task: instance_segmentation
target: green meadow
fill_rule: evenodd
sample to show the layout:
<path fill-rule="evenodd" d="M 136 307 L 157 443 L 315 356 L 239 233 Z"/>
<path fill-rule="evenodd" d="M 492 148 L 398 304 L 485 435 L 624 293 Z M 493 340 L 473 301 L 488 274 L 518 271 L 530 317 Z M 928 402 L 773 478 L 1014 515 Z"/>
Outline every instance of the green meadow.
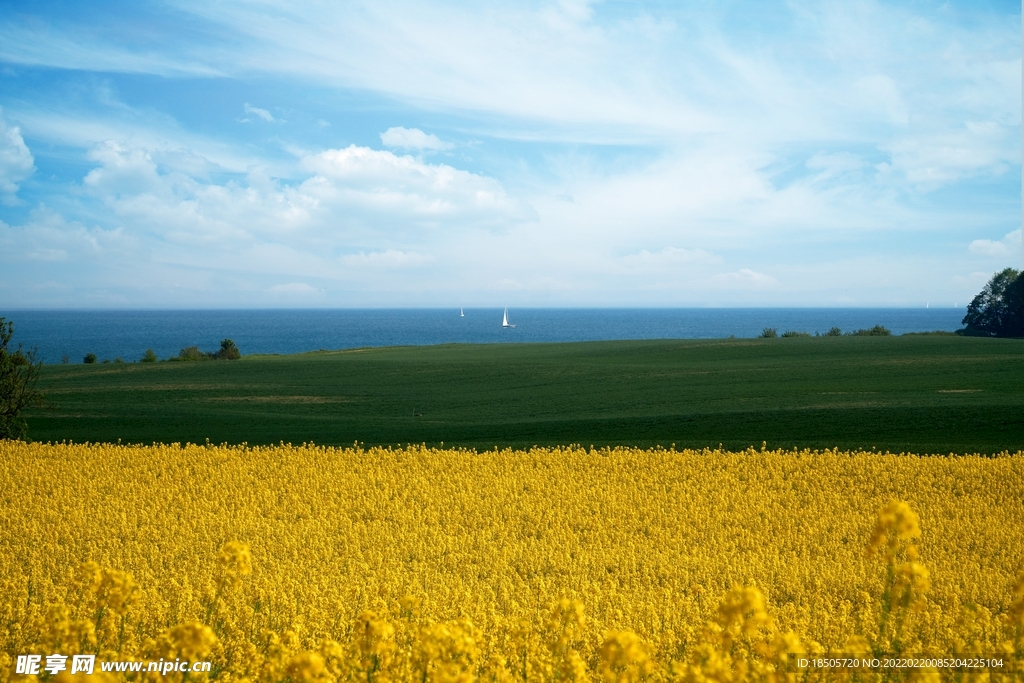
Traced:
<path fill-rule="evenodd" d="M 175 362 L 45 366 L 40 383 L 47 404 L 27 413 L 30 438 L 40 441 L 186 442 L 363 444 L 438 443 L 477 448 L 562 444 L 703 447 L 834 447 L 934 453 L 994 452 L 1024 449 L 1024 341 L 925 335 L 921 336 L 637 341 L 581 343 L 462 345 L 366 349 L 281 356 L 249 356 L 236 361 Z"/>

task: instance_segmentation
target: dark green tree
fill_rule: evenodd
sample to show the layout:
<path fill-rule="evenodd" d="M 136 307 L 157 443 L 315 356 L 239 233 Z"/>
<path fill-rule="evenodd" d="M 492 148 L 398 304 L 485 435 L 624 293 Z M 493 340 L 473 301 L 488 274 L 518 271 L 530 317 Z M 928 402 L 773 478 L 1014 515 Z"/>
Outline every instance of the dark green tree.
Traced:
<path fill-rule="evenodd" d="M 241 357 L 240 351 L 231 339 L 224 339 L 221 343 L 221 348 L 216 352 L 213 355 L 215 359 L 235 360 Z"/>
<path fill-rule="evenodd" d="M 983 289 L 970 303 L 962 323 L 965 327 L 961 333 L 971 336 L 1013 337 L 1024 337 L 1024 273 L 1011 268 L 1006 268 L 993 276 Z"/>
<path fill-rule="evenodd" d="M 24 352 L 20 343 L 16 349 L 9 347 L 13 334 L 13 323 L 0 316 L 0 439 L 23 439 L 27 432 L 27 425 L 20 412 L 26 407 L 40 404 L 43 396 L 36 388 L 41 369 L 42 363 L 35 360 L 35 351 Z"/>
<path fill-rule="evenodd" d="M 891 331 L 881 325 L 876 325 L 871 328 L 860 329 L 854 332 L 848 333 L 849 336 L 891 336 Z"/>
<path fill-rule="evenodd" d="M 191 347 L 182 348 L 179 353 L 177 359 L 183 361 L 195 361 L 208 360 L 211 358 L 210 354 L 200 351 L 197 346 L 189 346 Z"/>

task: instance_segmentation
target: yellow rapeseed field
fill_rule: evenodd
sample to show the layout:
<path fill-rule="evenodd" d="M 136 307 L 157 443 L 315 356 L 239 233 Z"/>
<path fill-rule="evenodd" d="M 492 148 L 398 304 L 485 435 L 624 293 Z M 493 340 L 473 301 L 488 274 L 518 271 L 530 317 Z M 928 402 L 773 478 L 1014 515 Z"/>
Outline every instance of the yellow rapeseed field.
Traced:
<path fill-rule="evenodd" d="M 0 681 L 31 678 L 14 672 L 17 655 L 96 653 L 99 660 L 209 660 L 210 673 L 115 674 L 133 680 L 302 681 L 606 681 L 883 680 L 879 671 L 794 673 L 786 653 L 1000 654 L 1021 665 L 1024 641 L 1024 455 L 925 457 L 874 452 L 551 448 L 478 452 L 455 449 L 276 446 L 27 444 L 0 440 Z M 936 676 L 922 669 L 890 673 L 892 680 Z M 96 673 L 82 681 L 114 679 L 114 674 Z M 38 678 L 72 679 L 67 671 Z"/>

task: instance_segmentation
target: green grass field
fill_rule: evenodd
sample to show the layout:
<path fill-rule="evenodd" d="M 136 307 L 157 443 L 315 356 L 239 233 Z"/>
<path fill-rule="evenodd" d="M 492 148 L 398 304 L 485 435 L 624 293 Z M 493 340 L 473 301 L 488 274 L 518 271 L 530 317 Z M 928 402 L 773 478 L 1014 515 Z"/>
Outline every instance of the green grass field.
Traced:
<path fill-rule="evenodd" d="M 46 366 L 40 383 L 48 405 L 28 412 L 30 438 L 43 441 L 214 442 L 352 444 L 443 443 L 481 448 L 579 443 L 586 445 L 746 446 L 873 448 L 924 453 L 989 452 L 1024 449 L 1024 341 L 935 336 L 641 341 L 558 344 L 454 345 L 353 350 L 285 356 L 246 357 L 238 361 L 182 362 Z"/>

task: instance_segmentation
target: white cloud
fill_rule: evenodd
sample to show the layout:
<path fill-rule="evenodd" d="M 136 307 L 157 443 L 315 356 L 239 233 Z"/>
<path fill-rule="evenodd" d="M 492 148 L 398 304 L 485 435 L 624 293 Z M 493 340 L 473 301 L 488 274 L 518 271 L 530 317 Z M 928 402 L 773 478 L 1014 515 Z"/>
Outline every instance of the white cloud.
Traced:
<path fill-rule="evenodd" d="M 396 148 L 420 150 L 446 150 L 455 147 L 452 143 L 443 141 L 433 134 L 427 134 L 417 128 L 409 129 L 402 127 L 391 127 L 379 136 L 385 146 Z"/>
<path fill-rule="evenodd" d="M 8 113 L 37 149 L 86 148 L 95 166 L 76 189 L 66 176 L 52 199 L 72 224 L 100 224 L 142 241 L 141 251 L 203 283 L 193 271 L 266 278 L 243 285 L 259 295 L 310 278 L 343 279 L 348 292 L 375 290 L 398 304 L 435 288 L 468 291 L 507 286 L 540 303 L 677 303 L 683 295 L 737 304 L 788 296 L 796 304 L 828 291 L 828 301 L 889 302 L 864 296 L 884 274 L 886 298 L 899 288 L 940 287 L 985 264 L 977 258 L 1019 258 L 1019 240 L 971 239 L 999 235 L 1018 220 L 1006 188 L 1020 167 L 1020 36 L 1005 11 L 978 10 L 964 23 L 953 6 L 936 13 L 919 4 L 829 1 L 645 4 L 555 0 L 538 2 L 345 4 L 172 0 L 172 9 L 201 30 L 165 38 L 156 25 L 145 47 L 122 46 L 114 28 L 39 21 L 37 30 L 17 17 L 0 27 L 0 54 L 17 63 L 178 76 L 241 74 L 231 88 L 245 88 L 244 114 L 255 122 L 281 119 L 254 104 L 287 101 L 295 123 L 269 139 L 263 126 L 218 125 L 216 109 L 200 128 L 160 100 L 145 101 L 147 84 L 125 98 L 133 107 L 96 95 L 44 105 L 29 95 L 10 101 Z M 10 228 L 26 262 L 82 259 L 92 253 L 85 240 L 27 240 L 22 226 Z M 461 141 L 446 165 L 426 163 L 430 153 L 457 146 L 417 128 L 393 127 L 378 135 L 390 152 L 346 144 L 387 127 L 382 121 L 427 121 Z M 883 254 L 915 266 L 862 276 L 854 267 L 831 274 L 834 262 L 849 257 L 870 268 Z M 341 101 L 353 103 L 354 119 L 335 107 Z M 812 277 L 794 264 L 820 265 Z M 179 82 L 184 93 L 199 80 Z"/>
<path fill-rule="evenodd" d="M 567 0 L 538 6 L 498 2 L 486 6 L 397 2 L 381 6 L 306 7 L 297 3 L 270 3 L 274 10 L 262 13 L 243 3 L 180 3 L 183 7 L 252 40 L 247 49 L 233 53 L 231 68 L 285 73 L 309 80 L 384 93 L 428 109 L 484 112 L 500 117 L 502 127 L 537 133 L 537 122 L 563 126 L 547 133 L 574 139 L 582 137 L 678 139 L 679 134 L 722 132 L 773 143 L 847 135 L 907 135 L 940 110 L 953 110 L 952 120 L 970 120 L 1020 109 L 1014 102 L 1011 55 L 1019 50 L 1019 36 L 995 13 L 974 18 L 985 26 L 970 28 L 898 4 L 807 2 L 776 5 L 759 3 L 711 11 L 701 6 L 614 8 L 603 14 L 586 2 Z M 755 24 L 759 14 L 772 14 L 771 29 L 731 33 L 727 24 L 732 13 L 744 13 Z"/>
<path fill-rule="evenodd" d="M 10 263 L 27 262 L 69 262 L 85 260 L 104 260 L 112 256 L 122 257 L 138 248 L 138 242 L 119 228 L 109 229 L 89 228 L 77 221 L 67 221 L 64 216 L 45 207 L 33 209 L 24 225 L 12 226 L 0 221 L 0 260 Z"/>
<path fill-rule="evenodd" d="M 157 167 L 148 151 L 116 142 L 110 141 L 88 152 L 89 158 L 101 165 L 90 171 L 82 181 L 85 186 L 106 197 L 117 197 L 135 195 L 151 190 L 161 190 L 162 182 L 157 171 Z"/>
<path fill-rule="evenodd" d="M 535 296 L 539 294 L 543 296 L 553 292 L 568 292 L 577 289 L 578 285 L 568 284 L 565 280 L 542 274 L 534 274 L 521 277 L 503 277 L 496 280 L 486 282 L 483 287 L 489 291 L 505 293 L 505 294 L 529 292 Z"/>
<path fill-rule="evenodd" d="M 278 4 L 271 13 L 258 13 L 238 3 L 188 5 L 188 10 L 251 40 L 246 50 L 236 53 L 230 68 L 283 74 L 337 86 L 371 90 L 434 107 L 455 108 L 544 121 L 573 122 L 634 122 L 677 130 L 720 128 L 714 117 L 673 95 L 675 75 L 659 68 L 642 88 L 636 89 L 638 51 L 650 50 L 647 33 L 639 37 L 627 30 L 618 35 L 591 24 L 591 3 L 568 1 L 558 8 L 534 8 L 512 3 L 483 10 L 457 5 L 442 7 L 411 3 L 359 7 L 340 5 L 309 10 L 294 4 Z"/>
<path fill-rule="evenodd" d="M 171 77 L 224 77 L 226 73 L 205 63 L 203 58 L 184 56 L 165 46 L 163 54 L 155 45 L 143 50 L 129 48 L 112 41 L 97 40 L 94 36 L 85 37 L 73 29 L 65 34 L 61 32 L 61 26 L 48 23 L 44 26 L 27 22 L 7 21 L 0 23 L 0 61 L 22 65 L 36 65 L 66 69 L 139 74 L 153 74 Z"/>
<path fill-rule="evenodd" d="M 558 0 L 557 4 L 561 15 L 565 18 L 573 22 L 580 23 L 584 23 L 590 20 L 593 15 L 593 10 L 592 5 L 596 4 L 595 0 Z"/>
<path fill-rule="evenodd" d="M 289 184 L 269 177 L 257 167 L 244 178 L 217 183 L 192 177 L 179 167 L 167 168 L 148 150 L 117 142 L 107 142 L 88 153 L 96 165 L 81 182 L 88 195 L 102 202 L 125 232 L 144 241 L 154 258 L 163 263 L 230 271 L 339 279 L 347 278 L 347 271 L 371 269 L 401 270 L 426 265 L 435 259 L 422 246 L 463 234 L 507 229 L 530 215 L 527 207 L 508 196 L 500 183 L 490 178 L 438 164 L 430 164 L 411 158 L 354 146 L 309 155 L 301 161 L 306 179 Z M 268 282 L 263 291 L 282 292 Z"/>
<path fill-rule="evenodd" d="M 909 121 L 909 111 L 896 81 L 888 75 L 875 73 L 858 78 L 852 83 L 851 94 L 855 96 L 860 106 L 873 108 L 878 116 L 900 126 L 906 125 Z"/>
<path fill-rule="evenodd" d="M 702 249 L 689 249 L 673 247 L 666 247 L 656 252 L 644 250 L 621 257 L 621 262 L 627 269 L 643 272 L 648 272 L 687 265 L 708 264 L 720 263 L 722 258 Z"/>
<path fill-rule="evenodd" d="M 19 188 L 19 183 L 31 176 L 34 171 L 34 159 L 29 149 L 25 144 L 19 127 L 9 125 L 4 117 L 2 108 L 0 108 L 0 201 L 8 204 L 16 202 L 16 194 Z"/>
<path fill-rule="evenodd" d="M 966 294 L 965 299 L 969 300 L 971 296 L 979 292 L 991 278 L 994 273 L 986 271 L 975 271 L 965 275 L 956 275 L 951 280 Z"/>
<path fill-rule="evenodd" d="M 708 283 L 711 288 L 717 289 L 760 290 L 774 288 L 779 285 L 778 281 L 772 276 L 749 269 L 744 268 L 737 271 L 718 274 L 709 279 Z"/>
<path fill-rule="evenodd" d="M 496 180 L 464 171 L 442 164 L 429 164 L 414 158 L 352 145 L 347 148 L 329 150 L 306 158 L 303 165 L 317 174 L 299 187 L 302 193 L 324 206 L 350 205 L 383 214 L 402 214 L 422 225 L 438 225 L 438 221 L 460 219 L 495 226 L 529 217 L 529 211 L 519 202 L 509 197 Z"/>
<path fill-rule="evenodd" d="M 981 256 L 992 257 L 1001 257 L 1008 256 L 1010 252 L 1006 244 L 1001 241 L 998 242 L 986 239 L 979 239 L 972 242 L 969 246 L 970 253 Z"/>
<path fill-rule="evenodd" d="M 412 251 L 405 252 L 393 249 L 383 251 L 373 252 L 361 252 L 357 254 L 348 254 L 341 256 L 338 260 L 344 265 L 351 268 L 371 268 L 394 269 L 421 266 L 432 261 L 433 257 Z"/>
<path fill-rule="evenodd" d="M 306 283 L 296 282 L 278 284 L 271 287 L 267 290 L 273 293 L 298 294 L 316 294 L 320 291 Z"/>
<path fill-rule="evenodd" d="M 999 174 L 1008 171 L 1011 166 L 1020 164 L 1019 138 L 1020 134 L 1019 121 L 1015 126 L 990 121 L 967 121 L 963 126 L 940 132 L 909 134 L 886 146 L 892 157 L 892 168 L 903 173 L 910 182 L 926 189 L 933 189 L 964 178 L 985 174 Z"/>
<path fill-rule="evenodd" d="M 1020 228 L 1005 235 L 1003 239 L 998 241 L 986 239 L 977 239 L 970 243 L 968 250 L 972 255 L 994 258 L 1004 258 L 1012 256 L 1016 261 L 1016 257 L 1021 255 L 1021 246 L 1022 232 Z"/>
<path fill-rule="evenodd" d="M 823 176 L 830 177 L 846 172 L 862 170 L 866 166 L 866 162 L 861 156 L 846 152 L 837 153 L 818 153 L 809 158 L 806 164 L 807 168 L 812 170 L 821 171 Z"/>
<path fill-rule="evenodd" d="M 430 109 L 484 112 L 499 117 L 503 128 L 538 133 L 532 122 L 555 123 L 557 136 L 675 140 L 681 134 L 720 132 L 776 143 L 851 134 L 858 139 L 891 133 L 899 138 L 943 110 L 949 121 L 980 120 L 1019 121 L 1019 99 L 1012 94 L 1020 82 L 1019 35 L 999 12 L 974 13 L 969 26 L 960 26 L 955 14 L 920 10 L 897 3 L 860 2 L 740 3 L 711 11 L 702 5 L 629 6 L 599 12 L 588 0 L 563 0 L 534 4 L 499 2 L 485 5 L 418 3 L 308 5 L 269 0 L 256 6 L 237 0 L 217 3 L 175 0 L 174 8 L 208 30 L 189 37 L 177 33 L 133 51 L 92 33 L 54 23 L 43 31 L 28 22 L 10 21 L 0 33 L 6 61 L 98 70 L 131 70 L 162 75 L 284 74 L 301 82 L 370 90 Z M 203 35 L 231 35 L 231 49 L 202 43 Z M 753 30 L 731 33 L 729 21 L 742 13 Z M 765 14 L 772 18 L 761 31 L 755 26 Z"/>
<path fill-rule="evenodd" d="M 244 103 L 244 109 L 245 113 L 254 115 L 267 122 L 275 122 L 276 120 L 268 110 L 251 106 L 249 103 Z M 248 119 L 244 120 L 248 122 Z"/>
<path fill-rule="evenodd" d="M 238 146 L 212 135 L 202 135 L 184 130 L 175 122 L 164 116 L 146 118 L 136 113 L 130 117 L 121 118 L 61 110 L 47 110 L 34 107 L 23 107 L 18 110 L 18 117 L 27 131 L 31 131 L 32 136 L 49 144 L 70 146 L 89 150 L 111 143 L 145 149 L 154 159 L 160 157 L 164 162 L 175 156 L 192 159 L 186 172 L 196 172 L 197 162 L 204 167 L 203 173 L 215 171 L 243 173 L 247 170 L 266 161 L 251 150 Z"/>

